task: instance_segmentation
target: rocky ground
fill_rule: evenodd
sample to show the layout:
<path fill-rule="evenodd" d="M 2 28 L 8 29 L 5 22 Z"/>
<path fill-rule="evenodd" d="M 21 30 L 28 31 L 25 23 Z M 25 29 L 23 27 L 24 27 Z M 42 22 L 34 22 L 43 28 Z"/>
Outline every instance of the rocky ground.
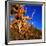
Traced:
<path fill-rule="evenodd" d="M 42 32 L 39 30 L 33 27 L 35 26 L 31 25 L 27 31 L 27 28 L 25 32 L 25 30 L 21 30 L 23 31 L 19 32 L 18 28 L 13 31 L 10 31 L 10 39 L 13 40 L 24 40 L 37 39 L 41 39 L 42 37 Z M 12 30 L 12 29 L 11 28 L 11 30 Z"/>

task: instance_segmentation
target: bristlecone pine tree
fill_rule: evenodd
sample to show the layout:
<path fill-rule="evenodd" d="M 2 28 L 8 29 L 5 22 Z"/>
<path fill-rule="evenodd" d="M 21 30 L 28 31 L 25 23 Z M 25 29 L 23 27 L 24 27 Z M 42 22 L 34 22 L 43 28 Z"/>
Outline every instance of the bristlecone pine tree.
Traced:
<path fill-rule="evenodd" d="M 42 32 L 39 30 L 35 28 L 34 27 L 33 25 L 28 23 L 27 20 L 29 20 L 33 19 L 26 16 L 24 16 L 25 11 L 23 7 L 20 6 L 22 5 L 17 4 L 15 6 L 14 4 L 11 8 L 11 14 L 15 14 L 16 15 L 14 21 L 11 23 L 10 24 L 9 28 L 10 27 L 9 31 L 10 29 L 10 39 L 13 40 L 24 40 L 37 39 L 41 39 L 42 37 Z"/>

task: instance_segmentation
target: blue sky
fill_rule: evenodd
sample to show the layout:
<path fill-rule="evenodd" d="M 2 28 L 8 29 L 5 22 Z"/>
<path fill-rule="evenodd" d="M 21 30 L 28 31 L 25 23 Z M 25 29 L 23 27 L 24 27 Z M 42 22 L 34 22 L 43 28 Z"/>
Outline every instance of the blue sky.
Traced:
<path fill-rule="evenodd" d="M 32 24 L 33 21 L 34 28 L 35 27 L 41 30 L 42 28 L 42 5 L 37 5 L 31 4 L 33 5 L 28 4 L 23 7 L 28 10 L 27 11 L 25 14 L 25 16 L 27 16 L 32 17 L 32 14 L 35 9 L 35 12 L 32 19 L 32 20 L 27 21 Z"/>
<path fill-rule="evenodd" d="M 32 13 L 35 12 L 33 16 L 32 20 L 28 20 L 28 21 L 31 25 L 32 23 L 33 22 L 34 27 L 40 29 L 41 31 L 42 27 L 42 5 L 38 5 L 34 4 L 36 5 L 32 4 L 31 5 L 29 4 L 25 4 L 24 7 L 25 10 L 27 10 L 26 14 L 25 12 L 25 16 L 27 16 L 32 17 Z M 10 16 L 10 19 L 13 20 L 15 18 L 12 16 Z M 35 11 L 34 12 L 34 10 L 35 10 Z"/>

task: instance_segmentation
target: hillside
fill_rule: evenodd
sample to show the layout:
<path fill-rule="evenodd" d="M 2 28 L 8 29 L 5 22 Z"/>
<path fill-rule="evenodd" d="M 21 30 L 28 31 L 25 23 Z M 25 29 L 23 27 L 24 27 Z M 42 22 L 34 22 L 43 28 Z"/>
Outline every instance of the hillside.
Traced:
<path fill-rule="evenodd" d="M 13 31 L 10 31 L 10 39 L 13 40 L 24 40 L 37 39 L 41 39 L 42 37 L 42 32 L 38 29 L 34 28 L 34 26 L 32 25 L 29 27 L 28 28 L 30 29 L 26 30 L 28 29 L 24 30 L 23 29 L 20 33 L 18 29 L 18 28 Z M 11 30 L 12 30 L 12 29 L 11 28 Z"/>

